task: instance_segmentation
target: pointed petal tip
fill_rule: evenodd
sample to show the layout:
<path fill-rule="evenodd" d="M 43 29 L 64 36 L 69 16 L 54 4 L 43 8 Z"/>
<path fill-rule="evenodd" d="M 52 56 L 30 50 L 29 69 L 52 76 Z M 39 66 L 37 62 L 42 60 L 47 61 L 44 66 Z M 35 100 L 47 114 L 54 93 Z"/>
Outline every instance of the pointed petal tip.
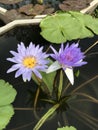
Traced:
<path fill-rule="evenodd" d="M 64 71 L 71 84 L 74 85 L 74 79 L 73 68 L 66 68 Z"/>

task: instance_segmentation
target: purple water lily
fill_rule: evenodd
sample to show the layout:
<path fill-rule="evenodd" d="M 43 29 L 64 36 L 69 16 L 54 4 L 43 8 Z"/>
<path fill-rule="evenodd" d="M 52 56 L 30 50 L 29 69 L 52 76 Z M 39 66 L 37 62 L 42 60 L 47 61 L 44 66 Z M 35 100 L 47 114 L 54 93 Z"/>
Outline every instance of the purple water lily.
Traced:
<path fill-rule="evenodd" d="M 55 59 L 57 61 L 55 62 L 48 68 L 47 73 L 49 73 L 53 71 L 57 70 L 61 68 L 63 68 L 63 69 L 65 72 L 68 78 L 72 84 L 74 83 L 73 68 L 74 67 L 82 66 L 83 65 L 88 63 L 82 60 L 85 58 L 83 51 L 82 53 L 81 50 L 78 46 L 80 44 L 76 43 L 78 44 L 73 43 L 72 45 L 71 43 L 70 47 L 68 43 L 64 49 L 64 44 L 61 44 L 61 48 L 60 48 L 58 53 L 51 45 L 51 49 L 53 50 L 54 54 L 51 54 L 51 57 Z"/>
<path fill-rule="evenodd" d="M 41 71 L 45 72 L 48 66 L 46 65 L 50 62 L 46 59 L 48 56 L 48 54 L 42 52 L 43 48 L 44 47 L 39 47 L 39 46 L 38 44 L 35 48 L 35 45 L 31 42 L 29 46 L 26 48 L 24 44 L 21 41 L 21 44 L 18 44 L 18 46 L 17 51 L 19 52 L 11 51 L 9 52 L 14 56 L 11 58 L 7 58 L 8 61 L 13 62 L 16 64 L 14 65 L 9 69 L 8 69 L 7 73 L 9 73 L 15 71 L 16 71 L 15 78 L 19 77 L 21 74 L 24 81 L 26 81 L 26 80 L 30 81 L 32 76 L 32 72 L 33 73 L 38 77 L 41 79 L 42 77 L 39 71 Z"/>

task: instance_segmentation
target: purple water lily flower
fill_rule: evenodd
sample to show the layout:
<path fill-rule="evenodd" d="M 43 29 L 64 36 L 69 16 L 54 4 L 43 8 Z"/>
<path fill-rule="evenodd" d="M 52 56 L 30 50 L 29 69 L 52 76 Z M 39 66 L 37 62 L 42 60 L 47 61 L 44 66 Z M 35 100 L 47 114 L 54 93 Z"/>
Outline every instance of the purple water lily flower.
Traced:
<path fill-rule="evenodd" d="M 58 53 L 52 46 L 50 46 L 54 53 L 55 54 L 51 54 L 51 57 L 55 59 L 56 61 L 48 68 L 47 73 L 49 73 L 53 71 L 57 70 L 61 68 L 63 68 L 63 69 L 65 72 L 67 76 L 71 83 L 72 84 L 74 84 L 73 68 L 74 67 L 82 66 L 83 65 L 88 63 L 82 60 L 85 58 L 83 51 L 82 53 L 81 50 L 78 46 L 80 44 L 76 43 L 78 44 L 73 43 L 72 45 L 71 43 L 70 47 L 68 43 L 64 49 L 64 44 L 61 44 L 61 48 L 60 48 Z"/>
<path fill-rule="evenodd" d="M 21 44 L 18 44 L 18 46 L 17 51 L 19 52 L 11 51 L 9 52 L 14 56 L 11 58 L 7 58 L 8 61 L 16 63 L 9 69 L 8 69 L 7 73 L 9 73 L 15 71 L 16 71 L 15 78 L 19 77 L 21 74 L 24 81 L 26 81 L 26 80 L 30 81 L 32 76 L 32 72 L 33 73 L 38 77 L 41 79 L 42 77 L 39 71 L 41 71 L 45 72 L 48 66 L 46 65 L 50 62 L 46 59 L 48 56 L 48 54 L 42 52 L 43 48 L 44 47 L 39 47 L 39 46 L 38 44 L 35 48 L 35 45 L 31 42 L 29 46 L 26 48 L 24 44 L 21 41 Z"/>

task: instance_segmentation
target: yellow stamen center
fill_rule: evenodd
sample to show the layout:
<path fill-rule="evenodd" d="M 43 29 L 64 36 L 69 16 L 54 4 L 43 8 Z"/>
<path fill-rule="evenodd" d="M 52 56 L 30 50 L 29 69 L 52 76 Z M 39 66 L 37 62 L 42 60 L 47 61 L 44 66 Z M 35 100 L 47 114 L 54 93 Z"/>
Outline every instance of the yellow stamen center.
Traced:
<path fill-rule="evenodd" d="M 27 57 L 23 59 L 23 65 L 28 68 L 32 68 L 36 66 L 36 61 L 35 57 Z"/>

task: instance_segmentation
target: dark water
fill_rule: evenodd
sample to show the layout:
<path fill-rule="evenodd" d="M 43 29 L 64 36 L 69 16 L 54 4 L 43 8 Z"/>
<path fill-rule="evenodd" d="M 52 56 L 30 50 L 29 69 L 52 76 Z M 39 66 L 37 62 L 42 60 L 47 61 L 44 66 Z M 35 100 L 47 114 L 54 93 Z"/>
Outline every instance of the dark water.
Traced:
<path fill-rule="evenodd" d="M 17 96 L 15 101 L 13 104 L 15 108 L 18 107 L 31 107 L 32 105 L 32 101 L 35 94 L 36 86 L 34 82 L 33 81 L 25 83 L 24 83 L 20 77 L 16 79 L 14 77 L 15 72 L 8 74 L 6 74 L 7 69 L 13 64 L 6 61 L 6 57 L 11 57 L 11 54 L 8 52 L 11 50 L 16 50 L 17 46 L 17 44 L 21 42 L 21 41 L 25 43 L 26 47 L 28 45 L 30 41 L 31 41 L 36 44 L 40 44 L 45 46 L 45 50 L 49 44 L 49 43 L 42 38 L 39 34 L 40 30 L 37 26 L 33 27 L 31 26 L 27 28 L 23 27 L 20 29 L 15 29 L 9 32 L 2 36 L 0 36 L 0 78 L 5 80 L 12 84 L 17 91 Z M 91 128 L 88 127 L 88 124 L 85 124 L 85 118 L 80 118 L 78 114 L 73 111 L 72 109 L 68 109 L 66 112 L 64 111 L 55 115 L 52 120 L 47 121 L 41 128 L 40 130 L 55 130 L 60 126 L 67 125 L 71 125 L 76 126 L 77 130 L 97 130 L 98 128 L 98 121 L 94 123 L 97 125 L 92 128 L 93 124 L 89 125 Z M 33 130 L 33 128 L 37 121 L 34 115 L 33 111 L 25 111 L 17 110 L 16 109 L 15 114 L 11 120 L 11 121 L 5 130 Z M 87 55 L 86 61 L 87 59 L 88 63 L 88 64 L 80 68 L 80 73 L 81 73 L 78 79 L 74 79 L 76 80 L 75 84 L 69 91 L 76 88 L 80 84 L 86 81 L 87 81 L 98 74 L 98 54 L 94 54 L 95 55 Z M 75 102 L 70 103 L 73 108 L 77 109 L 82 112 L 88 113 L 90 116 L 94 116 L 98 120 L 98 105 L 90 102 L 77 102 L 73 101 Z M 85 92 L 92 95 L 93 96 L 98 99 L 98 79 L 95 79 L 86 86 L 81 89 L 81 92 Z M 98 35 L 94 37 L 89 39 L 85 39 L 81 40 L 80 44 L 82 48 L 82 51 L 84 51 L 92 44 L 98 40 Z M 38 112 L 40 116 L 48 110 L 48 105 L 39 105 L 39 111 L 36 112 Z M 95 46 L 88 54 L 95 52 L 97 52 L 98 53 L 98 45 Z M 27 95 L 30 91 L 32 92 L 32 96 Z M 81 99 L 81 96 L 77 98 Z M 30 101 L 29 103 L 29 99 L 31 99 Z M 56 47 L 58 47 L 57 44 Z M 29 126 L 24 126 L 27 125 Z M 17 128 L 20 127 L 22 128 Z"/>

